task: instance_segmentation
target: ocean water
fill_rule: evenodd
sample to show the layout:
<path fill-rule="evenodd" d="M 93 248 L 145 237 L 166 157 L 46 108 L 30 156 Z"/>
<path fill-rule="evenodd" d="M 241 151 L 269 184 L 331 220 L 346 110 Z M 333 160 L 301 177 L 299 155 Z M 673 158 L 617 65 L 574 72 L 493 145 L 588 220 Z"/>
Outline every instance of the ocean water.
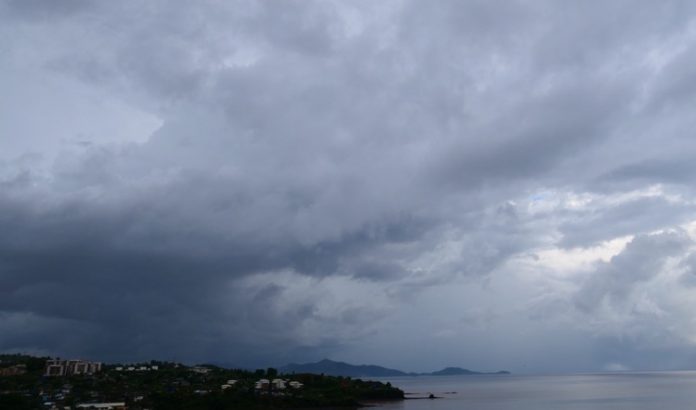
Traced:
<path fill-rule="evenodd" d="M 426 397 L 431 393 L 442 399 L 417 399 L 388 403 L 376 403 L 379 409 L 402 410 L 448 410 L 459 409 L 482 410 L 600 410 L 608 409 L 615 410 L 696 410 L 696 372 L 692 371 L 668 372 L 614 373 L 541 376 L 521 375 L 451 376 L 429 376 L 380 379 L 406 391 L 408 397 Z"/>

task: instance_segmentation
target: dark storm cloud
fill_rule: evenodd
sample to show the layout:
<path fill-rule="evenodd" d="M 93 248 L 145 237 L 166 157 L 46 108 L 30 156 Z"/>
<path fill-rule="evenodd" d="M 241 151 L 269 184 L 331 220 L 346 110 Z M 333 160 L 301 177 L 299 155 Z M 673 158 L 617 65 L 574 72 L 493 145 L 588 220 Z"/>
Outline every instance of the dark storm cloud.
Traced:
<path fill-rule="evenodd" d="M 50 339 L 41 349 L 122 359 L 162 354 L 170 358 L 202 359 L 223 352 L 225 358 L 256 364 L 236 351 L 265 347 L 269 350 L 264 361 L 288 359 L 277 354 L 298 348 L 297 341 L 285 340 L 285 332 L 310 317 L 314 309 L 312 300 L 284 308 L 278 317 L 267 310 L 284 291 L 283 286 L 269 285 L 243 294 L 234 287 L 235 280 L 261 272 L 290 269 L 309 275 L 323 276 L 339 274 L 372 279 L 398 277 L 397 265 L 380 262 L 352 262 L 351 258 L 360 256 L 383 243 L 399 243 L 412 237 L 405 219 L 371 225 L 321 243 L 303 244 L 276 226 L 268 229 L 254 223 L 255 231 L 247 234 L 229 235 L 237 229 L 245 232 L 247 228 L 236 224 L 234 214 L 248 221 L 252 198 L 226 198 L 210 191 L 211 178 L 182 178 L 175 183 L 114 206 L 102 207 L 80 196 L 59 206 L 28 208 L 24 202 L 3 194 L 0 224 L 4 232 L 13 232 L 2 237 L 0 256 L 3 284 L 0 310 L 10 314 L 31 313 L 38 321 L 59 322 L 66 332 L 84 334 L 78 337 Z M 233 215 L 224 232 L 207 225 L 207 218 L 215 211 Z M 20 334 L 3 340 L 5 349 L 22 347 Z M 187 213 L 191 206 L 205 215 L 198 217 Z M 105 183 L 101 178 L 85 180 L 80 183 Z M 226 352 L 225 340 L 231 341 L 234 352 Z"/>
<path fill-rule="evenodd" d="M 13 134 L 46 142 L 23 128 L 66 105 L 98 106 L 111 99 L 157 117 L 162 125 L 126 141 L 103 143 L 99 135 L 75 135 L 48 147 L 17 150 L 34 156 L 0 156 L 0 350 L 26 349 L 123 360 L 156 357 L 184 360 L 220 360 L 249 365 L 339 353 L 374 340 L 401 340 L 409 327 L 407 307 L 443 286 L 468 292 L 483 282 L 481 293 L 423 306 L 418 325 L 447 337 L 428 316 L 440 317 L 441 310 L 486 312 L 487 323 L 506 319 L 529 294 L 494 276 L 506 275 L 511 284 L 524 259 L 542 249 L 586 249 L 623 236 L 636 236 L 623 252 L 578 285 L 577 306 L 589 306 L 632 290 L 630 283 L 648 280 L 674 256 L 670 247 L 688 248 L 687 234 L 651 233 L 689 222 L 692 208 L 688 159 L 696 147 L 688 137 L 696 121 L 689 107 L 693 40 L 690 35 L 689 2 L 610 4 L 439 1 L 424 7 L 420 2 L 286 2 L 272 6 L 254 1 L 178 3 L 9 1 L 2 6 L 0 45 L 8 57 L 0 66 L 3 80 L 55 85 L 55 104 L 41 109 L 0 101 L 5 113 L 32 114 L 13 123 L 12 136 L 0 135 L 0 149 L 18 146 Z M 552 283 L 535 306 L 549 318 L 547 299 L 572 316 L 572 305 L 558 301 L 568 292 Z M 478 309 L 488 286 L 508 296 L 498 306 Z M 75 110 L 77 118 L 64 122 L 67 134 L 73 125 L 100 121 Z M 401 324 L 389 338 L 380 327 L 389 322 Z M 129 111 L 121 120 L 129 124 L 136 115 Z M 13 87 L 18 96 L 36 91 Z"/>

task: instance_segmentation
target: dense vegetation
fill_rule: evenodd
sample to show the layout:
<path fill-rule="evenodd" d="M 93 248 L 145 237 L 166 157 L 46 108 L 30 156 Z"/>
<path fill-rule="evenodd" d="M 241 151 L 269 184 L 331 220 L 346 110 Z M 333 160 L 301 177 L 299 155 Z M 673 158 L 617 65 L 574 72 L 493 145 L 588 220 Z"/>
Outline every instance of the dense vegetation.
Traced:
<path fill-rule="evenodd" d="M 126 402 L 129 409 L 243 409 L 357 407 L 366 400 L 403 399 L 403 392 L 388 384 L 345 377 L 335 377 L 318 374 L 299 374 L 279 375 L 276 369 L 258 370 L 254 372 L 236 369 L 223 369 L 209 364 L 197 369 L 179 364 L 153 361 L 135 366 L 157 366 L 158 370 L 136 371 L 116 370 L 119 365 L 108 365 L 100 372 L 92 376 L 44 377 L 43 372 L 46 358 L 17 355 L 0 355 L 0 368 L 22 363 L 27 366 L 27 374 L 0 377 L 0 409 L 20 409 L 49 408 L 45 403 L 54 403 L 60 406 L 74 406 L 79 403 L 98 402 Z M 259 389 L 254 384 L 261 378 L 272 379 L 277 377 L 302 383 L 302 388 Z M 230 379 L 238 381 L 227 389 L 221 388 Z"/>

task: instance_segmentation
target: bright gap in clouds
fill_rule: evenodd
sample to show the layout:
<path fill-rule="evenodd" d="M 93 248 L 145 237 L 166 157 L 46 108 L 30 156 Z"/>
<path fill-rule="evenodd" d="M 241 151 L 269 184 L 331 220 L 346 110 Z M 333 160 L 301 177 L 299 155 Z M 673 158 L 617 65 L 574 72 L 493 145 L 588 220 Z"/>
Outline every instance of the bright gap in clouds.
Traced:
<path fill-rule="evenodd" d="M 50 163 L 62 152 L 67 152 L 105 145 L 122 145 L 130 143 L 142 143 L 148 140 L 151 134 L 163 124 L 160 118 L 131 104 L 101 88 L 68 78 L 55 72 L 32 69 L 28 71 L 11 68 L 3 71 L 3 75 L 0 79 L 0 86 L 10 98 L 0 99 L 0 134 L 4 139 L 0 159 L 5 161 L 16 160 L 20 157 L 34 156 Z"/>

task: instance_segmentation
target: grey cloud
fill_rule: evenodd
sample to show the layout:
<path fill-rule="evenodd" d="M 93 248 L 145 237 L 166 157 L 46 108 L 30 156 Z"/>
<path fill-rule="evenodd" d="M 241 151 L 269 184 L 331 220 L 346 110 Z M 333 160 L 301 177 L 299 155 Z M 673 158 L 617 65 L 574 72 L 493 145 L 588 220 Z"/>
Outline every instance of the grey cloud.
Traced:
<path fill-rule="evenodd" d="M 600 242 L 631 234 L 645 233 L 665 227 L 674 226 L 689 220 L 693 212 L 693 205 L 686 203 L 672 202 L 660 197 L 644 197 L 627 201 L 613 206 L 609 205 L 575 214 L 566 222 L 560 225 L 559 229 L 563 236 L 559 244 L 564 247 L 586 247 L 595 245 Z"/>
<path fill-rule="evenodd" d="M 696 286 L 696 253 L 692 252 L 685 257 L 681 262 L 681 266 L 684 270 L 681 276 L 681 282 L 687 286 Z"/>
<path fill-rule="evenodd" d="M 27 348 L 124 359 L 157 355 L 183 360 L 278 361 L 344 352 L 383 336 L 379 324 L 407 322 L 405 306 L 445 285 L 463 286 L 476 295 L 470 299 L 449 299 L 455 318 L 484 311 L 487 324 L 505 320 L 528 295 L 514 292 L 497 306 L 478 308 L 472 300 L 483 301 L 486 286 L 503 291 L 521 265 L 518 257 L 548 247 L 586 247 L 623 235 L 637 235 L 624 252 L 589 277 L 575 300 L 587 312 L 603 298 L 624 298 L 634 283 L 649 280 L 669 256 L 689 245 L 682 234 L 645 235 L 689 221 L 691 212 L 687 156 L 696 146 L 683 137 L 689 128 L 688 106 L 689 53 L 665 57 L 666 71 L 652 70 L 647 57 L 664 42 L 680 40 L 688 51 L 693 40 L 685 36 L 690 4 L 681 2 L 638 6 L 507 2 L 441 2 L 425 8 L 420 2 L 288 3 L 271 7 L 259 2 L 98 2 L 7 2 L 0 23 L 0 43 L 9 56 L 0 69 L 25 71 L 25 81 L 70 81 L 94 99 L 117 100 L 158 117 L 162 124 L 153 134 L 128 141 L 39 149 L 48 167 L 33 166 L 33 159 L 3 159 L 0 169 L 0 303 L 0 350 Z M 660 195 L 607 206 L 595 204 L 534 214 L 525 207 L 536 190 L 595 195 L 604 199 L 657 184 L 684 196 L 679 203 Z M 567 316 L 573 311 L 558 292 L 547 297 Z M 72 334 L 35 342 L 59 327 Z M 424 329 L 442 330 L 426 320 L 434 305 L 421 318 Z M 13 140 L 0 135 L 0 147 L 13 147 Z M 46 113 L 26 107 L 36 122 Z"/>
<path fill-rule="evenodd" d="M 688 158 L 681 158 L 674 156 L 669 159 L 656 159 L 645 161 L 641 161 L 626 165 L 621 166 L 605 175 L 602 179 L 611 180 L 628 180 L 632 182 L 637 180 L 648 184 L 668 181 L 674 183 L 683 183 L 688 184 L 690 181 L 690 175 L 694 172 L 693 162 Z"/>
<path fill-rule="evenodd" d="M 0 6 L 13 15 L 29 20 L 44 20 L 67 17 L 86 10 L 90 8 L 93 3 L 88 0 L 70 0 L 62 1 L 40 0 L 9 0 Z"/>
<path fill-rule="evenodd" d="M 593 274 L 587 278 L 574 298 L 576 305 L 587 312 L 599 308 L 605 303 L 620 308 L 631 293 L 637 283 L 648 281 L 661 273 L 662 268 L 668 257 L 682 254 L 693 241 L 683 232 L 677 231 L 646 235 L 639 235 L 626 245 L 626 249 L 614 257 L 607 263 L 601 263 Z"/>

